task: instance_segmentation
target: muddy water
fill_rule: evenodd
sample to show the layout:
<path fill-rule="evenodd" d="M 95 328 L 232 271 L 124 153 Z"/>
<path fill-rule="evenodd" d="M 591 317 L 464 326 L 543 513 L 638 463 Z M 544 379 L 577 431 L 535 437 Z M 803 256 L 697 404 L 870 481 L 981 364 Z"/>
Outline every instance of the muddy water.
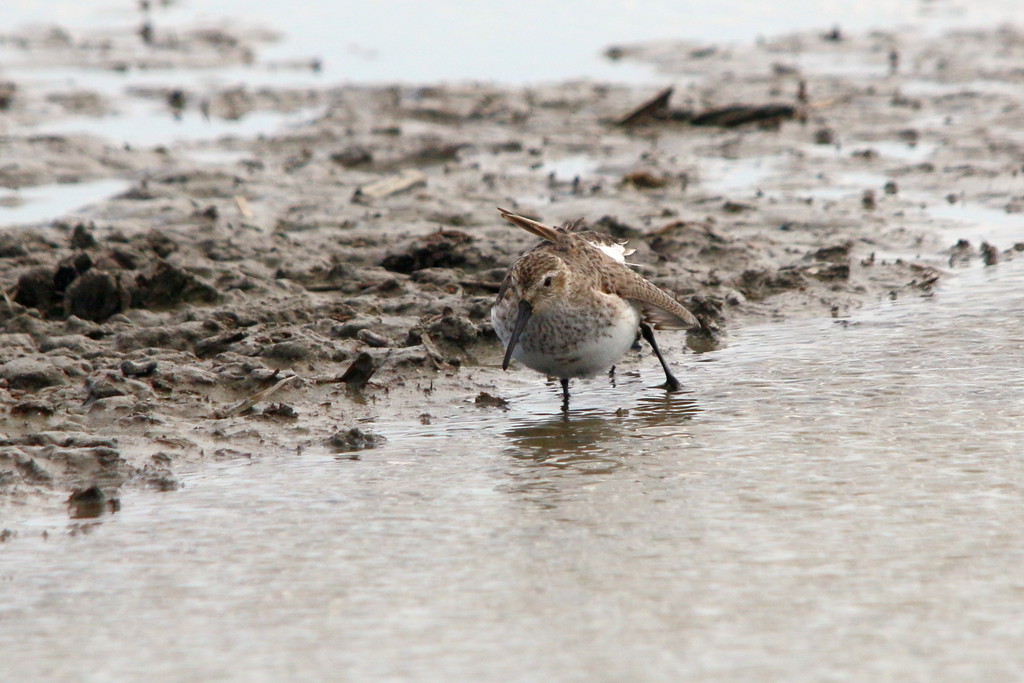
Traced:
<path fill-rule="evenodd" d="M 558 411 L 558 388 L 526 375 L 504 375 L 510 410 L 480 409 L 463 400 L 429 424 L 382 422 L 372 426 L 391 440 L 355 461 L 316 452 L 205 469 L 175 494 L 130 493 L 118 514 L 42 541 L 26 531 L 0 554 L 0 641 L 5 642 L 4 673 L 12 678 L 296 679 L 301 677 L 528 680 L 824 679 L 1015 680 L 1024 665 L 1024 464 L 1022 356 L 1024 352 L 1024 259 L 965 271 L 933 298 L 883 303 L 846 321 L 819 320 L 747 328 L 719 353 L 685 357 L 687 393 L 668 396 L 652 387 L 659 379 L 653 361 L 640 374 L 578 383 L 571 413 Z"/>

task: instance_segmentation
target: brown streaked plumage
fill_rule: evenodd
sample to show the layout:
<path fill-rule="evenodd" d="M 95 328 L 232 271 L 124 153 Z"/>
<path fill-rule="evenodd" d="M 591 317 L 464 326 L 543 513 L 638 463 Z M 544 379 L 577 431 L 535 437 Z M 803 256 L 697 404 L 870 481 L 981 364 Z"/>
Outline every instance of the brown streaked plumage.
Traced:
<path fill-rule="evenodd" d="M 653 328 L 686 329 L 699 326 L 699 321 L 670 295 L 627 266 L 624 256 L 633 253 L 608 235 L 578 229 L 581 219 L 555 228 L 499 208 L 502 218 L 545 240 L 513 263 L 502 285 L 491 314 L 495 330 L 506 346 L 503 368 L 514 358 L 530 368 L 560 378 L 566 403 L 569 378 L 591 376 L 611 367 L 635 342 L 638 332 L 652 346 L 666 375 L 666 388 L 676 390 L 680 386 L 664 359 L 653 336 Z"/>

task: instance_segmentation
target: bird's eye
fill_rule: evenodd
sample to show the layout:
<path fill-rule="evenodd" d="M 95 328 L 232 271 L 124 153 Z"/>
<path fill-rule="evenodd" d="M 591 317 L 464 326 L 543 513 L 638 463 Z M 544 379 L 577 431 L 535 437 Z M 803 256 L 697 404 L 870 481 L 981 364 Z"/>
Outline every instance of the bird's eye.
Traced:
<path fill-rule="evenodd" d="M 543 281 L 543 285 L 546 287 L 550 287 L 552 284 L 552 278 L 551 276 L 547 276 Z"/>

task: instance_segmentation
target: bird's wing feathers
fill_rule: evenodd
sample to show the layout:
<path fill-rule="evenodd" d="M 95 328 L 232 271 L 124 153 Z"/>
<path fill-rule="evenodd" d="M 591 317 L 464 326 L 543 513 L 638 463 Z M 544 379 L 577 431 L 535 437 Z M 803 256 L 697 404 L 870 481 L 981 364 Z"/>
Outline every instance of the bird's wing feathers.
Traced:
<path fill-rule="evenodd" d="M 619 241 L 605 234 L 591 231 L 576 232 L 576 235 L 584 240 L 592 246 L 620 263 L 631 265 L 626 263 L 625 257 L 634 254 L 636 249 L 630 249 L 626 248 L 626 241 Z"/>
<path fill-rule="evenodd" d="M 700 327 L 700 322 L 694 315 L 663 290 L 654 285 L 635 272 L 624 268 L 622 277 L 617 278 L 613 286 L 616 293 L 623 298 L 637 302 L 643 311 L 645 320 L 650 323 L 657 329 L 688 329 Z"/>
<path fill-rule="evenodd" d="M 513 224 L 549 242 L 559 245 L 566 244 L 567 235 L 571 234 L 604 253 L 620 263 L 625 263 L 625 256 L 631 255 L 636 250 L 625 248 L 626 241 L 618 241 L 607 235 L 591 231 L 579 231 L 583 218 L 568 222 L 558 228 L 551 227 L 529 218 L 519 215 L 498 207 L 501 217 Z"/>
<path fill-rule="evenodd" d="M 522 228 L 535 235 L 545 240 L 556 244 L 560 244 L 564 233 L 555 228 L 543 224 L 533 220 L 498 207 L 498 210 L 502 218 L 515 225 Z"/>

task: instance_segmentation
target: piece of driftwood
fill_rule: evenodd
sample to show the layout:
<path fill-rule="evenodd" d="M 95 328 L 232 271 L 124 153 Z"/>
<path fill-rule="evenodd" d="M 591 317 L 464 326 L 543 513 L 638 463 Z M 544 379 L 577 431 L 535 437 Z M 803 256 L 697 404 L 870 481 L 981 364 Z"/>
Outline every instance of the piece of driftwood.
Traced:
<path fill-rule="evenodd" d="M 653 97 L 628 113 L 615 122 L 618 126 L 630 126 L 657 121 L 669 119 L 669 101 L 673 92 L 673 87 L 668 87 L 661 91 Z"/>
<path fill-rule="evenodd" d="M 774 124 L 782 120 L 796 118 L 799 113 L 798 106 L 780 103 L 758 104 L 736 104 L 708 109 L 698 113 L 687 110 L 673 109 L 669 104 L 674 88 L 670 87 L 664 89 L 616 121 L 616 125 L 625 127 L 666 122 L 686 122 L 696 126 L 735 127 L 751 123 Z"/>
<path fill-rule="evenodd" d="M 421 333 L 421 343 L 437 370 L 443 370 L 449 366 L 439 349 L 427 333 Z"/>
<path fill-rule="evenodd" d="M 353 197 L 353 202 L 367 199 L 377 199 L 389 196 L 415 188 L 425 186 L 427 178 L 425 174 L 417 169 L 407 169 L 398 173 L 373 182 L 357 189 Z"/>
<path fill-rule="evenodd" d="M 245 218 L 252 218 L 254 214 L 248 201 L 247 198 L 241 195 L 236 195 L 233 199 L 240 214 Z"/>
<path fill-rule="evenodd" d="M 735 127 L 750 123 L 777 122 L 786 119 L 794 119 L 797 113 L 797 109 L 794 105 L 782 104 L 752 105 L 744 104 L 734 104 L 729 106 L 710 109 L 695 115 L 690 122 L 693 126 L 701 126 Z"/>

